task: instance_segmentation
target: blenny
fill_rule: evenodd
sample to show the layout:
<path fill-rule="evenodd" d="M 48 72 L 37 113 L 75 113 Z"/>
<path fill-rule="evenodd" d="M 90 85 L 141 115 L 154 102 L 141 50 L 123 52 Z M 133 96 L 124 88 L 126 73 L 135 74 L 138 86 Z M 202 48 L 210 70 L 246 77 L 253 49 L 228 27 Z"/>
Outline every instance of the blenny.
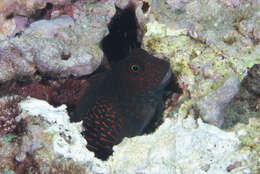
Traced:
<path fill-rule="evenodd" d="M 125 59 L 121 60 L 114 64 L 111 70 L 107 72 L 94 84 L 91 87 L 82 98 L 75 112 L 75 114 L 72 120 L 75 121 L 79 121 L 83 120 L 84 131 L 82 133 L 87 141 L 87 148 L 95 153 L 95 156 L 105 161 L 113 152 L 112 146 L 121 142 L 124 137 L 131 137 L 151 132 L 153 130 L 162 122 L 162 113 L 164 108 L 163 95 L 164 89 L 169 82 L 172 76 L 172 72 L 170 68 L 170 64 L 166 61 L 157 58 L 151 55 L 144 50 L 139 48 L 132 51 Z"/>

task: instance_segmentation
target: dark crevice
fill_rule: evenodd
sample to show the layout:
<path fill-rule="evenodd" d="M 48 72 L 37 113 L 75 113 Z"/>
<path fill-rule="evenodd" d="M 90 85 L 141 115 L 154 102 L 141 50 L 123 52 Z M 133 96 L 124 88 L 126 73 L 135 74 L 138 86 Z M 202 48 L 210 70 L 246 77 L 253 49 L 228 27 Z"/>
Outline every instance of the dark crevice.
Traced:
<path fill-rule="evenodd" d="M 51 3 L 47 3 L 45 8 L 41 9 L 38 9 L 30 16 L 29 21 L 30 19 L 29 23 L 31 23 L 31 22 L 39 20 L 44 19 L 44 17 L 48 12 L 52 10 L 53 6 L 53 4 Z"/>
<path fill-rule="evenodd" d="M 167 93 L 167 91 L 172 93 L 175 92 L 173 93 L 177 93 L 181 94 L 183 92 L 181 88 L 179 87 L 177 78 L 174 76 L 172 76 L 170 80 L 170 83 L 166 86 L 165 90 Z"/>
<path fill-rule="evenodd" d="M 132 7 L 127 8 L 122 10 L 122 9 L 116 7 L 116 13 L 114 17 L 112 19 L 108 26 L 109 30 L 109 34 L 102 40 L 101 46 L 110 64 L 116 62 L 125 58 L 133 48 L 140 48 L 141 43 L 138 41 L 137 37 L 137 33 L 138 25 L 135 13 L 135 9 Z"/>
<path fill-rule="evenodd" d="M 7 15 L 6 18 L 8 20 L 13 18 L 14 17 L 14 13 L 11 13 Z"/>
<path fill-rule="evenodd" d="M 67 53 L 62 52 L 61 57 L 62 60 L 67 60 L 71 57 L 71 53 L 65 54 Z"/>
<path fill-rule="evenodd" d="M 51 3 L 47 3 L 45 9 L 48 10 L 52 10 L 53 6 L 53 4 Z"/>
<path fill-rule="evenodd" d="M 142 9 L 143 13 L 147 13 L 150 7 L 149 3 L 147 2 L 143 2 L 143 4 Z"/>

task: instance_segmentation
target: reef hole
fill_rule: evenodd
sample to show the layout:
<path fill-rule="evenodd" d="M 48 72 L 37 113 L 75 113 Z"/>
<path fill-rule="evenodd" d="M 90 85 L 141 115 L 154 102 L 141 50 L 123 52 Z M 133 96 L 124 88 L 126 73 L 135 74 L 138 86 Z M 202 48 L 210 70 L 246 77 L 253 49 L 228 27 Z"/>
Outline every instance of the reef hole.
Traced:
<path fill-rule="evenodd" d="M 149 3 L 144 1 L 143 4 L 142 9 L 143 13 L 147 13 L 150 7 Z"/>
<path fill-rule="evenodd" d="M 7 21 L 8 19 L 12 19 L 14 17 L 14 13 L 11 13 L 7 15 L 6 17 Z"/>
<path fill-rule="evenodd" d="M 133 48 L 140 48 L 141 44 L 137 39 L 137 35 L 138 25 L 134 7 L 129 7 L 123 10 L 117 7 L 116 8 L 116 13 L 109 24 L 108 23 L 109 33 L 103 40 L 102 39 L 101 46 L 110 64 L 118 61 L 125 58 Z"/>
<path fill-rule="evenodd" d="M 61 57 L 62 60 L 68 60 L 70 58 L 71 54 L 72 53 L 67 53 L 69 54 L 62 52 Z"/>
<path fill-rule="evenodd" d="M 127 8 L 123 9 L 116 7 L 116 13 L 113 17 L 108 25 L 109 33 L 102 41 L 101 44 L 102 49 L 110 65 L 113 66 L 113 64 L 123 59 L 135 48 L 141 48 L 141 43 L 138 39 L 138 35 L 139 25 L 136 16 L 135 11 L 135 7 L 133 4 L 129 4 Z M 166 104 L 165 109 L 170 105 L 174 105 L 176 101 L 173 101 L 172 97 L 175 93 L 179 97 L 182 93 L 182 89 L 178 85 L 176 76 L 172 78 L 164 93 L 164 97 L 163 98 Z M 143 1 L 142 9 L 143 13 L 147 13 L 151 5 L 147 2 Z M 143 133 L 153 133 L 156 129 L 162 122 L 154 128 L 154 125 L 149 126 Z"/>
<path fill-rule="evenodd" d="M 173 75 L 170 80 L 169 84 L 165 87 L 163 95 L 163 100 L 165 105 L 164 106 L 164 111 L 169 112 L 168 111 L 170 110 L 171 112 L 177 106 L 179 97 L 183 94 L 183 92 L 181 88 L 179 87 L 177 77 Z M 144 133 L 147 134 L 153 133 L 163 122 L 163 118 L 160 123 L 158 123 L 155 127 L 151 124 L 148 125 Z M 166 112 L 164 112 L 162 115 L 162 118 L 165 113 Z"/>
<path fill-rule="evenodd" d="M 46 4 L 45 8 L 41 9 L 37 9 L 30 17 L 29 19 L 30 23 L 34 21 L 40 20 L 45 18 L 46 14 L 48 16 L 47 14 L 50 13 L 50 12 L 53 8 L 53 4 L 51 3 L 46 3 Z"/>

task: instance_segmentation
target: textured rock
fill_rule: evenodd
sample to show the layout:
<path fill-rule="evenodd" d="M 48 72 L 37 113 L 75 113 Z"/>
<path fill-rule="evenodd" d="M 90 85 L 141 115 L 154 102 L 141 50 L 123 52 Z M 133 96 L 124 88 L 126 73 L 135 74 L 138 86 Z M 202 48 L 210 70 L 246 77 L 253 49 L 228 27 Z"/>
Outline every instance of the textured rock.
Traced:
<path fill-rule="evenodd" d="M 28 99 L 20 103 L 19 106 L 22 112 L 19 116 L 15 118 L 18 123 L 23 122 L 24 131 L 19 137 L 15 134 L 8 134 L 0 137 L 1 150 L 0 153 L 0 171 L 6 170 L 6 169 L 14 171 L 17 173 L 26 173 L 30 172 L 35 173 L 71 173 L 75 172 L 80 174 L 87 173 L 93 168 L 101 162 L 97 159 L 94 159 L 94 154 L 86 149 L 86 140 L 81 136 L 80 131 L 82 132 L 81 123 L 69 123 L 69 117 L 67 114 L 65 105 L 55 108 L 49 105 L 47 102 L 35 99 Z"/>
<path fill-rule="evenodd" d="M 29 76 L 33 75 L 36 71 L 37 70 L 35 66 L 32 61 L 27 59 L 27 60 L 23 58 L 23 54 L 21 50 L 10 44 L 8 47 L 1 47 L 1 42 L 0 44 L 0 64 L 1 68 L 0 77 L 0 82 L 5 82 L 13 79 L 18 78 L 25 76 Z"/>
<path fill-rule="evenodd" d="M 259 62 L 260 49 L 256 37 L 252 37 L 251 31 L 259 31 L 258 21 L 259 1 L 227 1 L 233 5 L 228 6 L 222 1 L 213 0 L 203 1 L 169 1 L 163 0 L 161 1 L 152 1 L 149 21 L 146 25 L 146 32 L 143 39 L 143 46 L 148 50 L 157 56 L 164 57 L 170 61 L 173 69 L 179 73 L 179 79 L 189 91 L 192 96 L 196 98 L 203 96 L 216 89 L 229 77 L 234 75 L 238 76 L 241 81 L 247 73 L 247 69 Z M 238 27 L 244 20 L 248 21 L 248 27 L 250 27 L 248 34 L 243 34 L 238 31 Z"/>
<path fill-rule="evenodd" d="M 177 120 L 167 118 L 157 131 L 150 135 L 140 136 L 132 138 L 125 138 L 122 143 L 114 147 L 114 154 L 106 161 L 101 161 L 95 158 L 93 153 L 87 150 L 85 146 L 87 143 L 80 133 L 82 130 L 81 123 L 71 123 L 70 124 L 65 105 L 55 108 L 51 106 L 47 102 L 31 98 L 28 98 L 19 104 L 22 112 L 16 119 L 17 121 L 24 120 L 24 132 L 20 137 L 10 134 L 0 138 L 1 149 L 0 152 L 0 171 L 8 170 L 17 172 L 21 171 L 25 172 L 32 171 L 40 173 L 71 173 L 76 172 L 80 174 L 91 173 L 96 174 L 101 173 L 108 174 L 112 173 L 121 174 L 136 174 L 140 173 L 147 174 L 155 174 L 159 173 L 166 174 L 215 173 L 228 174 L 231 170 L 237 174 L 253 173 L 257 174 L 257 154 L 258 150 L 257 139 L 258 135 L 257 130 L 258 120 L 254 120 L 250 126 L 240 125 L 231 131 L 226 132 L 214 126 L 204 123 L 199 119 L 194 121 L 192 111 L 185 120 L 179 115 Z M 250 150 L 252 143 L 254 148 Z M 251 134 L 248 140 L 248 134 Z M 14 157 L 17 162 L 13 161 Z"/>
<path fill-rule="evenodd" d="M 198 109 L 199 107 L 204 121 L 215 125 L 219 127 L 223 124 L 224 120 L 224 116 L 223 111 L 224 109 L 238 92 L 239 91 L 240 83 L 237 77 L 231 77 L 222 86 L 212 93 L 206 96 L 199 101 L 197 103 Z"/>
<path fill-rule="evenodd" d="M 127 174 L 134 173 L 154 174 L 158 173 L 167 174 L 171 174 L 206 173 L 228 173 L 226 168 L 235 161 L 241 161 L 242 165 L 239 167 L 244 168 L 237 173 L 250 172 L 250 170 L 245 161 L 248 154 L 240 154 L 238 150 L 239 148 L 239 140 L 234 133 L 229 133 L 222 131 L 214 126 L 209 125 L 204 123 L 200 120 L 198 120 L 198 125 L 194 127 L 194 120 L 191 119 L 174 121 L 169 119 L 166 119 L 164 124 L 152 135 L 145 136 L 126 139 L 119 145 L 115 147 L 115 153 L 111 158 L 112 164 L 114 167 L 113 173 L 123 173 Z"/>
<path fill-rule="evenodd" d="M 173 70 L 178 76 L 178 82 L 188 100 L 184 104 L 186 108 L 181 111 L 184 113 L 190 112 L 190 108 L 194 107 L 195 103 L 205 97 L 215 93 L 215 97 L 220 99 L 223 94 L 219 96 L 215 92 L 224 84 L 227 79 L 234 76 L 238 77 L 240 81 L 247 75 L 248 69 L 254 65 L 259 63 L 260 49 L 257 37 L 257 33 L 259 29 L 258 21 L 259 17 L 259 1 L 219 1 L 215 0 L 201 1 L 189 1 L 183 0 L 177 1 L 164 0 L 160 1 L 152 1 L 150 11 L 149 21 L 145 26 L 145 31 L 142 46 L 150 52 L 158 57 L 164 58 L 170 61 Z M 240 99 L 246 99 L 246 101 L 238 100 L 239 104 L 235 104 L 232 112 L 228 112 L 230 115 L 223 113 L 224 106 L 219 106 L 213 99 L 213 103 L 207 102 L 212 109 L 203 107 L 202 113 L 197 115 L 207 120 L 211 114 L 217 117 L 210 121 L 220 125 L 224 117 L 228 119 L 234 115 L 239 115 L 240 118 L 235 118 L 246 123 L 247 118 L 258 115 L 259 99 L 253 97 L 251 101 L 249 95 L 246 97 L 240 97 Z M 214 113 L 208 113 L 209 110 L 214 111 Z M 247 113 L 244 118 L 243 113 Z M 236 84 L 240 83 L 237 80 Z"/>
<path fill-rule="evenodd" d="M 40 20 L 33 23 L 27 28 L 21 36 L 0 42 L 0 48 L 1 52 L 0 59 L 0 65 L 3 71 L 0 74 L 0 82 L 5 82 L 18 77 L 22 76 L 33 78 L 35 72 L 38 71 L 43 74 L 59 77 L 67 77 L 71 75 L 78 77 L 92 73 L 101 64 L 103 53 L 99 47 L 100 42 L 107 32 L 107 24 L 115 11 L 113 4 L 109 2 L 106 2 L 99 6 L 88 7 L 88 4 L 85 4 L 86 8 L 84 8 L 78 4 L 77 9 L 75 6 L 75 20 L 68 16 L 63 16 L 50 20 Z"/>
<path fill-rule="evenodd" d="M 18 0 L 11 0 L 5 1 L 5 0 L 0 2 L 0 30 L 0 38 L 4 38 L 6 36 L 10 36 L 16 33 L 19 28 L 21 27 L 19 19 L 12 19 L 12 16 L 22 16 L 26 17 L 26 18 L 34 13 L 37 9 L 41 9 L 45 7 L 47 3 L 51 3 L 57 5 L 62 5 L 66 4 L 71 3 L 71 0 L 26 0 L 22 1 Z"/>
<path fill-rule="evenodd" d="M 93 153 L 87 151 L 85 147 L 87 143 L 86 140 L 79 134 L 82 130 L 81 125 L 82 123 L 69 123 L 69 117 L 66 112 L 66 107 L 67 106 L 63 105 L 57 108 L 52 107 L 48 103 L 44 101 L 38 100 L 32 98 L 25 101 L 20 104 L 20 107 L 28 114 L 23 115 L 22 113 L 16 120 L 23 119 L 29 115 L 35 116 L 39 115 L 53 126 L 48 127 L 47 131 L 54 133 L 52 146 L 55 154 L 59 156 L 62 156 L 66 158 L 71 158 L 76 161 L 82 161 L 89 160 L 93 158 Z M 40 107 L 43 110 L 39 110 Z M 79 154 L 76 157 L 75 154 Z M 43 112 L 41 111 L 46 110 Z"/>
<path fill-rule="evenodd" d="M 238 31 L 242 34 L 250 38 L 256 44 L 258 44 L 260 40 L 260 22 L 259 17 L 260 19 L 260 14 L 259 12 L 247 19 L 243 19 L 239 24 L 237 24 Z M 260 5 L 258 4 L 257 4 L 258 6 Z M 260 8 L 259 6 L 258 8 Z"/>
<path fill-rule="evenodd" d="M 179 84 L 187 95 L 186 99 L 174 113 L 173 119 L 166 119 L 165 123 L 152 135 L 138 137 L 127 139 L 114 148 L 116 153 L 106 162 L 99 161 L 93 157 L 93 153 L 81 149 L 82 154 L 88 155 L 89 161 L 76 162 L 81 154 L 70 154 L 70 145 L 76 144 L 82 147 L 87 143 L 79 135 L 80 130 L 78 126 L 70 124 L 68 132 L 61 125 L 45 132 L 56 123 L 51 123 L 38 116 L 26 116 L 25 120 L 28 124 L 24 126 L 26 134 L 19 136 L 10 133 L 0 137 L 0 173 L 8 172 L 25 173 L 28 168 L 31 173 L 125 173 L 151 173 L 188 174 L 192 173 L 227 174 L 233 173 L 238 174 L 259 174 L 259 112 L 260 100 L 246 89 L 240 90 L 238 98 L 234 98 L 235 103 L 231 102 L 226 108 L 232 105 L 230 112 L 225 112 L 225 120 L 237 114 L 240 120 L 249 125 L 237 124 L 227 132 L 192 118 L 204 117 L 204 114 L 199 114 L 194 104 L 205 96 L 209 96 L 221 87 L 226 79 L 237 75 L 241 81 L 247 74 L 247 69 L 260 62 L 259 41 L 259 1 L 230 0 L 226 1 L 222 0 L 193 1 L 181 0 L 149 0 L 150 7 L 146 15 L 150 12 L 143 40 L 143 47 L 151 53 L 164 58 L 170 61 L 173 69 L 178 75 Z M 58 32 L 57 38 L 50 38 L 51 34 L 42 35 L 28 34 L 1 42 L 1 57 L 5 57 L 7 53 L 13 55 L 6 59 L 0 59 L 1 73 L 1 82 L 16 78 L 16 69 L 24 69 L 18 63 L 14 64 L 12 57 L 24 58 L 26 66 L 23 74 L 30 77 L 37 69 L 36 65 L 30 65 L 41 52 L 42 47 L 34 48 L 41 42 L 53 45 L 56 50 L 57 54 L 51 53 L 51 55 L 61 55 L 61 49 L 65 50 L 64 59 L 69 58 L 66 49 L 71 47 L 70 43 L 75 44 L 74 38 L 80 37 L 79 43 L 86 47 L 87 40 L 91 38 L 96 41 L 104 38 L 100 32 L 90 35 L 91 31 L 104 28 L 113 14 L 115 0 L 112 1 L 101 1 L 100 8 L 92 4 L 88 5 L 78 5 L 84 8 L 73 9 L 73 14 L 69 14 L 73 19 L 74 25 L 79 24 L 81 26 L 75 30 L 77 37 L 71 32 L 71 28 L 66 27 Z M 16 20 L 5 18 L 9 9 L 18 7 L 12 3 L 17 1 L 2 1 L 0 4 L 10 4 L 7 9 L 2 8 L 4 16 L 1 17 L 2 39 L 8 35 L 12 35 L 17 26 Z M 34 112 L 40 115 L 47 113 L 51 116 L 62 113 L 63 117 L 67 117 L 63 111 L 47 106 L 46 110 L 42 110 L 43 103 L 39 102 L 40 106 L 31 105 L 44 113 Z M 92 22 L 87 22 L 88 14 L 96 14 L 91 17 L 93 21 L 100 20 L 92 26 L 92 30 L 86 30 Z M 64 11 L 60 10 L 58 14 L 54 11 L 51 16 L 58 17 Z M 53 149 L 54 145 L 54 137 L 56 142 L 60 142 L 64 149 L 60 145 L 55 146 L 55 154 Z M 70 136 L 75 136 L 76 143 L 70 142 Z M 60 72 L 49 70 L 54 74 Z M 48 51 L 44 50 L 48 59 Z M 255 82 L 249 80 L 251 85 Z M 219 109 L 223 107 L 212 106 Z M 18 1 L 24 3 L 29 1 Z M 54 39 L 53 43 L 48 41 Z M 23 12 L 23 8 L 18 9 Z M 107 18 L 105 14 L 109 14 Z M 250 85 L 246 87 L 250 89 Z"/>

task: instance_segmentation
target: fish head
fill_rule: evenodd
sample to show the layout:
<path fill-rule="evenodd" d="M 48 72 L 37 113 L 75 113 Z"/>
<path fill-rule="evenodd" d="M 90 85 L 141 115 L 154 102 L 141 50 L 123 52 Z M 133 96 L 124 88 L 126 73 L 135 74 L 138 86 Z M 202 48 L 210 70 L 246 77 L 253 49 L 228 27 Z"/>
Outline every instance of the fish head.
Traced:
<path fill-rule="evenodd" d="M 133 96 L 150 96 L 155 94 L 159 91 L 163 90 L 169 82 L 172 76 L 172 73 L 169 62 L 155 57 L 151 55 L 143 49 L 137 48 L 139 49 L 135 49 L 124 59 L 115 64 L 113 68 L 113 73 L 116 77 L 119 86 L 119 90 L 126 94 Z"/>

